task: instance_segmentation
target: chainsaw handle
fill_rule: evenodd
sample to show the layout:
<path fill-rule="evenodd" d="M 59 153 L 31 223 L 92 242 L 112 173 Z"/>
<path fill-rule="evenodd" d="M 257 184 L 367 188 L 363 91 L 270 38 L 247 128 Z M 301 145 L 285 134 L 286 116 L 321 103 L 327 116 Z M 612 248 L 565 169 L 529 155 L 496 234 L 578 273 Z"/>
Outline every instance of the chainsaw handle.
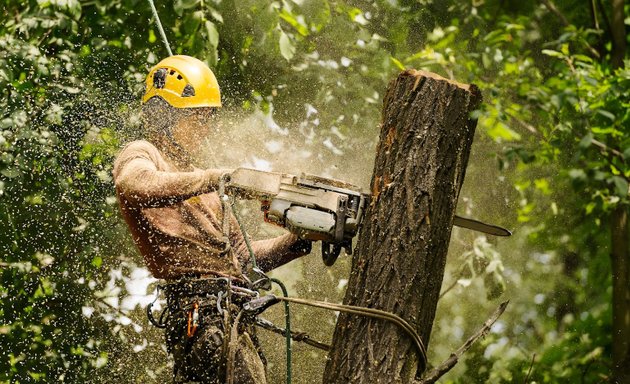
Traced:
<path fill-rule="evenodd" d="M 333 265 L 337 259 L 341 251 L 342 246 L 339 244 L 322 241 L 322 258 L 325 265 L 329 267 Z"/>

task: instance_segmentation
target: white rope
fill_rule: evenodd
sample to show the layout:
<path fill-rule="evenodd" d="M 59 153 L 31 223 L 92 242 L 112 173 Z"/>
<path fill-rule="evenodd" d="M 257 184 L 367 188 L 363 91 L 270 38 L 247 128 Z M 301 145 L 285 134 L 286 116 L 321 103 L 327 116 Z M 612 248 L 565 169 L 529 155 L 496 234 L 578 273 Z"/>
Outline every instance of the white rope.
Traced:
<path fill-rule="evenodd" d="M 154 4 L 153 0 L 148 0 L 149 3 L 152 10 L 152 12 L 156 21 L 157 26 L 164 44 L 165 45 L 168 52 L 169 56 L 173 55 L 164 30 L 161 23 L 160 19 Z"/>

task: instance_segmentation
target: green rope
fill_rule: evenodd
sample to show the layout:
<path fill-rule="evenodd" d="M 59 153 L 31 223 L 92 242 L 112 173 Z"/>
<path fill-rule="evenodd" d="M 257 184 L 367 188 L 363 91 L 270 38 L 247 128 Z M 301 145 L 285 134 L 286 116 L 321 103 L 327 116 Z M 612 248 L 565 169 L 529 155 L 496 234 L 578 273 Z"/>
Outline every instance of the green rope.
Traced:
<path fill-rule="evenodd" d="M 291 384 L 292 378 L 292 348 L 291 344 L 292 342 L 291 335 L 290 316 L 289 303 L 286 301 L 284 302 L 285 316 L 286 361 L 286 383 Z M 252 265 L 252 268 L 257 268 L 257 264 L 255 255 L 249 239 L 249 237 L 244 229 L 238 214 L 234 203 L 232 201 L 231 208 L 232 206 L 232 211 L 242 233 L 247 247 Z M 278 285 L 282 291 L 284 297 L 288 299 L 288 292 L 285 285 L 278 279 L 274 278 L 270 278 L 270 281 Z"/>
<path fill-rule="evenodd" d="M 289 302 L 284 301 L 285 316 L 285 321 L 286 325 L 285 328 L 286 350 L 286 380 L 287 384 L 291 384 L 292 376 L 292 348 L 291 343 L 292 341 L 291 336 L 290 315 L 289 306 Z M 288 292 L 285 285 L 279 280 L 275 278 L 271 278 L 270 280 L 278 285 L 281 289 L 285 298 L 288 298 Z"/>
<path fill-rule="evenodd" d="M 234 215 L 239 226 L 240 230 L 243 235 L 249 254 L 251 263 L 252 263 L 252 268 L 258 268 L 256 258 L 248 236 L 242 224 L 237 212 L 234 202 L 232 202 L 231 206 L 233 214 Z"/>
<path fill-rule="evenodd" d="M 169 57 L 173 55 L 164 30 L 158 14 L 154 4 L 153 0 L 148 0 L 149 3 L 159 31 L 164 44 L 165 44 Z"/>

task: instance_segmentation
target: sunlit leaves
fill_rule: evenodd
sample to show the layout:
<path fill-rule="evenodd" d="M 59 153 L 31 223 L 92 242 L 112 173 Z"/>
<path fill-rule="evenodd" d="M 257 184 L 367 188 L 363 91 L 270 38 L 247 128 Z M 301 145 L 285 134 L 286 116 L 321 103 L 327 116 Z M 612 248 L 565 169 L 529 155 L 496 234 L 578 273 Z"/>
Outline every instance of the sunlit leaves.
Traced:
<path fill-rule="evenodd" d="M 296 49 L 289 36 L 285 32 L 281 30 L 279 40 L 279 48 L 282 55 L 289 62 L 293 57 L 296 51 Z"/>
<path fill-rule="evenodd" d="M 296 15 L 291 12 L 287 7 L 283 7 L 279 13 L 280 18 L 290 24 L 300 35 L 305 36 L 309 36 L 309 30 L 307 26 L 303 15 Z"/>
<path fill-rule="evenodd" d="M 205 23 L 205 27 L 208 34 L 208 40 L 211 46 L 216 49 L 218 47 L 219 41 L 219 34 L 214 23 L 206 19 Z"/>
<path fill-rule="evenodd" d="M 464 253 L 462 256 L 464 262 L 460 269 L 457 279 L 457 284 L 467 288 L 471 284 L 471 280 L 479 276 L 483 281 L 486 288 L 487 299 L 491 300 L 495 299 L 501 295 L 505 289 L 505 283 L 503 275 L 504 267 L 499 254 L 487 240 L 485 236 L 480 236 L 474 240 L 472 250 Z"/>
<path fill-rule="evenodd" d="M 93 377 L 93 366 L 103 366 L 101 356 L 89 354 L 66 360 L 70 346 L 80 346 L 86 351 L 94 349 L 85 343 L 91 335 L 99 338 L 108 333 L 107 328 L 95 329 L 76 311 L 84 301 L 90 300 L 91 291 L 78 288 L 74 282 L 78 275 L 94 275 L 99 266 L 90 264 L 91 255 L 99 253 L 107 231 L 115 231 L 116 225 L 100 231 L 96 229 L 114 208 L 104 200 L 111 192 L 109 185 L 100 182 L 99 172 L 111 171 L 102 164 L 109 164 L 117 143 L 106 128 L 100 139 L 85 144 L 91 148 L 83 153 L 81 144 L 90 121 L 107 125 L 104 114 L 96 114 L 86 95 L 93 91 L 86 85 L 100 75 L 115 73 L 114 79 L 121 79 L 120 69 L 113 67 L 99 71 L 95 77 L 77 72 L 86 68 L 80 58 L 93 54 L 100 46 L 81 45 L 76 42 L 78 24 L 71 20 L 83 17 L 80 3 L 73 1 L 50 1 L 22 15 L 12 27 L 1 26 L 0 44 L 4 49 L 0 58 L 0 66 L 7 82 L 2 88 L 1 156 L 2 192 L 0 196 L 0 219 L 7 225 L 0 235 L 2 274 L 0 285 L 3 299 L 0 305 L 0 322 L 12 326 L 12 332 L 0 334 L 0 343 L 21 358 L 13 366 L 6 353 L 0 353 L 0 381 L 27 382 L 37 379 L 84 382 L 86 371 Z M 131 45 L 126 38 L 108 45 L 128 49 Z M 97 163 L 102 169 L 91 169 Z M 40 28 L 49 28 L 40 34 Z"/>
<path fill-rule="evenodd" d="M 178 16 L 183 16 L 183 13 L 188 10 L 197 7 L 201 0 L 175 0 L 173 3 L 173 8 Z"/>

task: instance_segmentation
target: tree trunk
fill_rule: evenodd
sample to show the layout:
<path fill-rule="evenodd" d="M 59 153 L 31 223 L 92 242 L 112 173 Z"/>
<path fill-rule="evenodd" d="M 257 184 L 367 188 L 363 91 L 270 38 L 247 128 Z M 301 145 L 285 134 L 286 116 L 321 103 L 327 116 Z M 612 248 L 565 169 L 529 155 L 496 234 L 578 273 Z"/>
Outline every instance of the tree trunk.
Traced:
<path fill-rule="evenodd" d="M 613 382 L 621 384 L 630 383 L 630 250 L 628 212 L 628 207 L 620 203 L 611 214 L 611 259 L 613 292 L 612 305 L 613 320 L 612 339 Z M 612 0 L 613 13 L 611 25 L 611 34 L 613 38 L 613 45 L 611 55 L 611 64 L 614 69 L 623 68 L 627 48 L 626 39 L 624 0 Z"/>
<path fill-rule="evenodd" d="M 621 384 L 630 383 L 630 282 L 630 244 L 629 240 L 630 234 L 628 224 L 628 212 L 626 206 L 620 205 L 613 211 L 611 221 L 612 239 L 612 250 L 611 254 L 613 297 L 612 301 L 613 309 L 613 351 L 613 382 Z"/>
<path fill-rule="evenodd" d="M 468 159 L 476 125 L 470 114 L 480 103 L 481 96 L 477 86 L 454 83 L 431 73 L 407 70 L 390 83 L 384 99 L 380 137 L 371 184 L 372 198 L 359 238 L 344 303 L 386 310 L 399 315 L 415 328 L 427 346 L 429 339 L 443 277 L 453 218 Z M 394 325 L 353 315 L 341 315 L 338 320 L 324 376 L 324 383 L 406 383 L 412 380 L 416 372 L 417 354 L 408 336 Z"/>
<path fill-rule="evenodd" d="M 620 68 L 624 66 L 624 61 L 627 44 L 626 40 L 627 36 L 625 25 L 625 19 L 624 0 L 612 0 L 612 12 L 611 31 L 613 47 L 611 55 L 611 63 L 614 68 Z"/>

